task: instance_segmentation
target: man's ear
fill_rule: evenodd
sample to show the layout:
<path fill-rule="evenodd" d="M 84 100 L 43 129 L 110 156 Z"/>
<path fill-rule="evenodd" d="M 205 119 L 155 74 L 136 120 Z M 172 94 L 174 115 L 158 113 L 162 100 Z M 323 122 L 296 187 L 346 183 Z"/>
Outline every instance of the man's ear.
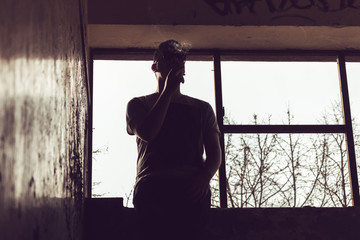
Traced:
<path fill-rule="evenodd" d="M 157 71 L 157 67 L 156 63 L 153 63 L 151 67 L 152 71 L 155 72 Z"/>

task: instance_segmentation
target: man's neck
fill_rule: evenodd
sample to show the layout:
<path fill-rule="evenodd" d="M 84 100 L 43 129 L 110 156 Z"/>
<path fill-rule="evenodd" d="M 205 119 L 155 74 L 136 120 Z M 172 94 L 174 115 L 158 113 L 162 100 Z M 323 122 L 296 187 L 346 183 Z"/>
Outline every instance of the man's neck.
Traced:
<path fill-rule="evenodd" d="M 179 88 L 176 92 L 174 92 L 171 98 L 172 100 L 180 98 L 182 95 L 183 97 L 183 95 L 180 90 Z M 162 93 L 163 89 L 158 87 L 156 91 L 157 94 L 160 95 Z"/>
<path fill-rule="evenodd" d="M 161 94 L 164 88 L 164 81 L 159 79 L 158 80 L 158 84 L 157 91 L 155 91 L 159 94 Z M 173 94 L 171 98 L 172 100 L 177 99 L 182 96 L 180 89 L 180 85 L 179 87 Z"/>

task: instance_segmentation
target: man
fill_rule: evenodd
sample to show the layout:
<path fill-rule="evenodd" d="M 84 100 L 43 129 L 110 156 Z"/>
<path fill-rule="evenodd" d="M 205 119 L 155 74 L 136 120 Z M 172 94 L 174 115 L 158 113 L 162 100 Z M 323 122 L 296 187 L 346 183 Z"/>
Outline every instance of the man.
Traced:
<path fill-rule="evenodd" d="M 134 193 L 134 205 L 141 219 L 142 227 L 150 239 L 190 239 L 195 236 L 201 225 L 201 220 L 210 207 L 210 195 L 209 182 L 220 166 L 221 153 L 219 141 L 219 130 L 214 113 L 210 105 L 203 101 L 181 94 L 179 85 L 184 82 L 186 51 L 181 44 L 174 40 L 169 40 L 160 44 L 154 55 L 154 61 L 152 68 L 158 82 L 158 87 L 155 93 L 145 96 L 134 98 L 128 103 L 127 112 L 127 130 L 129 134 L 136 135 L 138 149 L 137 176 Z M 203 151 L 205 147 L 206 159 L 203 159 Z"/>

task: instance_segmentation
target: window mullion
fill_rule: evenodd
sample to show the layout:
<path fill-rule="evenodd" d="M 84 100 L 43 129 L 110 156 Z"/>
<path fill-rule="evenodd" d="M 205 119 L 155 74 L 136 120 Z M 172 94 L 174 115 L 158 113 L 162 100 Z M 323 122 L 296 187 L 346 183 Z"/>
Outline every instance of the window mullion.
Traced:
<path fill-rule="evenodd" d="M 223 133 L 238 133 L 245 134 L 274 133 L 317 133 L 315 134 L 322 133 L 347 133 L 347 129 L 345 125 L 223 125 Z"/>
<path fill-rule="evenodd" d="M 216 110 L 217 120 L 220 130 L 221 134 L 220 139 L 220 143 L 222 151 L 222 158 L 221 165 L 219 169 L 219 186 L 220 204 L 221 208 L 227 208 L 227 202 L 226 171 L 225 152 L 224 145 L 224 141 L 223 120 L 224 114 L 222 98 L 222 93 L 221 72 L 220 55 L 217 51 L 214 55 L 214 76 L 215 92 Z"/>
<path fill-rule="evenodd" d="M 89 84 L 90 100 L 88 106 L 88 118 L 86 136 L 87 134 L 87 157 L 85 161 L 84 172 L 84 197 L 87 198 L 92 198 L 92 173 L 93 173 L 92 169 L 93 163 L 92 165 L 93 158 L 92 160 L 93 142 L 93 105 L 94 101 L 93 96 L 93 90 L 94 62 L 93 53 L 91 50 L 90 54 L 89 69 Z"/>
<path fill-rule="evenodd" d="M 344 122 L 346 129 L 346 140 L 347 146 L 348 162 L 350 174 L 350 178 L 352 198 L 353 204 L 355 206 L 360 206 L 360 201 L 358 180 L 357 171 L 355 150 L 354 143 L 351 114 L 348 88 L 346 71 L 345 62 L 345 58 L 343 55 L 339 55 L 337 60 L 338 64 L 339 75 L 341 94 L 343 113 Z"/>

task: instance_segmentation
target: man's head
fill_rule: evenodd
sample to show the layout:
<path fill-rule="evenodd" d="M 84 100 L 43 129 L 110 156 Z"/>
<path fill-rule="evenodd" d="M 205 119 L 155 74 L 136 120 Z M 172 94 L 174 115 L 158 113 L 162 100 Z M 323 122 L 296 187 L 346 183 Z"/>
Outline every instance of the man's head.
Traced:
<path fill-rule="evenodd" d="M 154 57 L 154 62 L 152 68 L 154 72 L 160 72 L 165 73 L 169 71 L 170 69 L 175 68 L 184 68 L 184 64 L 186 60 L 186 57 L 188 50 L 183 47 L 180 43 L 174 40 L 168 40 L 166 41 L 161 43 L 156 51 L 155 50 Z"/>

